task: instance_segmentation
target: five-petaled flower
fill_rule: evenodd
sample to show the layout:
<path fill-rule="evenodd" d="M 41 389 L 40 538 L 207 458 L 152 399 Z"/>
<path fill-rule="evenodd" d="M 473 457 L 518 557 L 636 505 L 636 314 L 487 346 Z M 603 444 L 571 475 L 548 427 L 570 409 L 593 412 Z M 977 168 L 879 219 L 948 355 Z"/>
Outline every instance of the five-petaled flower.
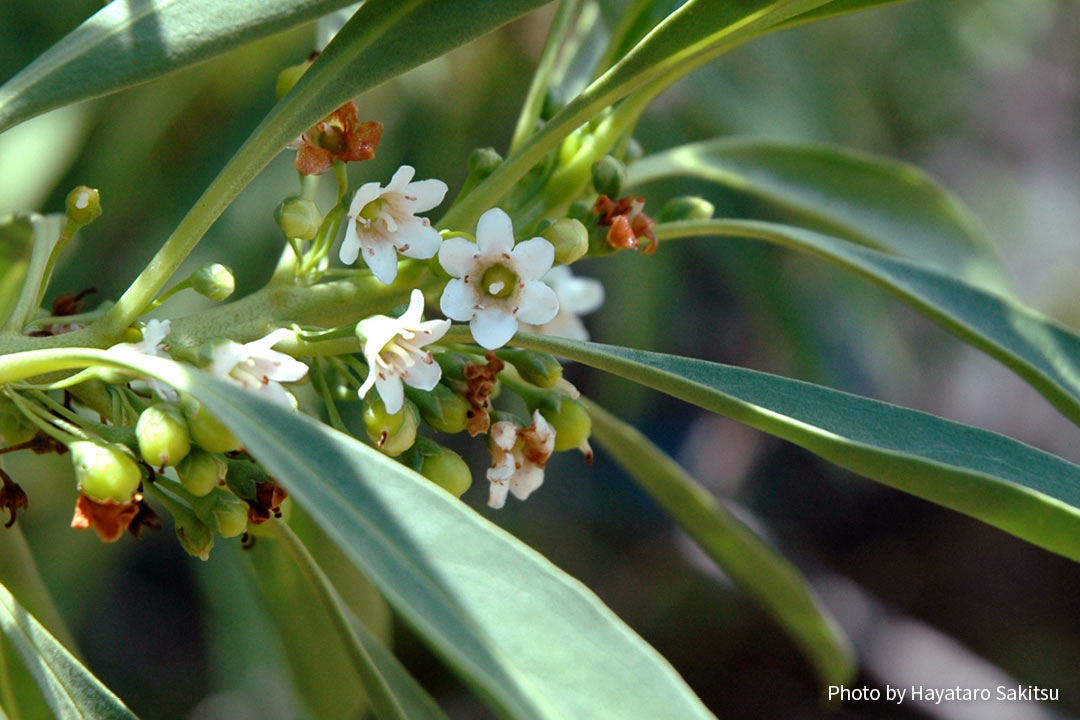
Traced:
<path fill-rule="evenodd" d="M 459 237 L 446 239 L 439 251 L 439 263 L 453 278 L 447 284 L 439 302 L 443 313 L 454 320 L 469 321 L 472 334 L 477 343 L 488 349 L 496 349 L 507 343 L 518 329 L 518 323 L 543 324 L 555 317 L 560 306 L 554 291 L 540 279 L 551 269 L 554 258 L 554 248 L 548 240 L 537 237 L 514 244 L 513 229 L 509 215 L 496 207 L 487 211 L 479 218 L 475 244 Z"/>
<path fill-rule="evenodd" d="M 407 310 L 398 319 L 380 315 L 370 317 L 357 323 L 357 335 L 363 342 L 363 353 L 369 369 L 367 377 L 357 393 L 362 399 L 374 385 L 387 411 L 391 415 L 400 411 L 404 399 L 402 382 L 423 391 L 431 391 L 441 379 L 441 368 L 434 360 L 430 352 L 420 348 L 442 338 L 451 325 L 449 320 L 422 321 L 424 302 L 423 295 L 419 289 L 413 289 Z"/>
<path fill-rule="evenodd" d="M 596 279 L 574 276 L 569 267 L 560 265 L 553 268 L 543 277 L 543 281 L 553 289 L 558 300 L 559 308 L 557 315 L 547 323 L 532 328 L 538 333 L 584 341 L 589 340 L 589 333 L 579 316 L 593 312 L 604 303 L 604 289 L 602 283 Z"/>
<path fill-rule="evenodd" d="M 554 450 L 555 442 L 555 431 L 538 410 L 532 416 L 533 424 L 525 429 L 510 421 L 500 421 L 493 424 L 490 430 L 492 465 L 487 471 L 486 476 L 490 483 L 488 505 L 493 508 L 498 509 L 504 506 L 508 491 L 520 500 L 524 500 L 543 483 L 544 466 Z"/>
<path fill-rule="evenodd" d="M 361 255 L 376 277 L 385 284 L 392 283 L 397 274 L 398 253 L 408 258 L 425 259 L 433 257 L 439 250 L 442 238 L 426 218 L 417 217 L 416 213 L 427 211 L 439 205 L 447 193 L 447 184 L 435 179 L 411 182 L 415 169 L 407 165 L 399 168 L 384 189 L 378 182 L 366 183 L 358 189 L 349 208 L 346 234 L 340 250 L 340 260 L 346 264 L 352 264 Z"/>
<path fill-rule="evenodd" d="M 299 172 L 308 175 L 317 175 L 327 172 L 333 165 L 335 159 L 347 162 L 373 159 L 384 125 L 373 121 L 358 123 L 358 109 L 354 101 L 350 101 L 310 128 L 288 146 L 297 150 L 295 165 Z"/>
<path fill-rule="evenodd" d="M 164 320 L 150 319 L 142 330 L 142 338 L 139 342 L 116 344 L 109 348 L 109 352 L 133 353 L 171 359 L 164 342 L 170 331 L 170 320 Z M 167 401 L 175 402 L 179 399 L 176 391 L 168 385 L 150 377 L 147 382 L 150 387 L 158 396 Z"/>
<path fill-rule="evenodd" d="M 286 354 L 271 349 L 276 343 L 294 336 L 294 331 L 282 328 L 274 331 L 261 339 L 244 344 L 229 340 L 216 344 L 213 349 L 213 358 L 208 370 L 213 374 L 246 389 L 254 391 L 286 407 L 295 408 L 297 404 L 295 398 L 279 383 L 299 381 L 307 374 L 308 366 Z"/>

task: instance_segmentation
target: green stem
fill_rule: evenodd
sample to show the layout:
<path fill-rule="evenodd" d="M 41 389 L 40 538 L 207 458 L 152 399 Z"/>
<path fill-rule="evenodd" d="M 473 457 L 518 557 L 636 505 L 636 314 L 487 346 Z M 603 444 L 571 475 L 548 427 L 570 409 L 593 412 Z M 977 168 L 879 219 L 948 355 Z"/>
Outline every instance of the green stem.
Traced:
<path fill-rule="evenodd" d="M 340 432 L 348 435 L 350 432 L 343 421 L 328 386 L 322 368 L 321 363 L 317 358 L 309 365 L 312 384 L 317 393 L 322 397 L 327 410 L 328 418 L 332 427 Z"/>
<path fill-rule="evenodd" d="M 306 547 L 287 524 L 278 520 L 270 520 L 269 528 L 283 544 L 309 582 L 330 617 L 331 621 L 342 640 L 346 650 L 358 673 L 376 716 L 381 720 L 408 720 L 407 716 L 358 636 L 349 619 L 343 602 L 329 579 Z"/>
<path fill-rule="evenodd" d="M 59 429 L 55 423 L 59 420 L 50 416 L 49 420 L 42 418 L 40 414 L 43 410 L 21 398 L 18 393 L 9 391 L 5 393 L 25 416 L 29 420 L 43 432 L 64 445 L 68 445 L 84 438 Z"/>

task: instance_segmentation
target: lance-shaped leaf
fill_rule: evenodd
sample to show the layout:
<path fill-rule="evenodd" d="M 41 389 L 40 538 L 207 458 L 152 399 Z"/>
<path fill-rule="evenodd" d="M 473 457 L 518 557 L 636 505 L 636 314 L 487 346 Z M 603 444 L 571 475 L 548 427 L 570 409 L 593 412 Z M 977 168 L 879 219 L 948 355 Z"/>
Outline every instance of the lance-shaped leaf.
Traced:
<path fill-rule="evenodd" d="M 823 685 L 840 685 L 850 680 L 855 671 L 853 652 L 850 642 L 800 572 L 769 546 L 685 471 L 678 463 L 637 430 L 592 402 L 586 401 L 592 421 L 592 436 L 631 477 L 670 514 L 675 521 L 728 576 L 770 614 L 800 647 L 814 665 Z"/>
<path fill-rule="evenodd" d="M 216 0 L 147 0 L 140 2 L 110 2 L 0 87 L 0 132 L 31 117 L 60 106 L 115 92 L 210 58 L 257 39 L 301 24 L 349 4 L 355 0 L 260 0 L 256 2 L 220 2 Z"/>
<path fill-rule="evenodd" d="M 1027 381 L 1073 422 L 1080 424 L 1080 338 L 1076 333 L 1017 301 L 963 282 L 919 264 L 812 231 L 780 224 L 754 221 L 716 221 L 672 223 L 658 226 L 658 237 L 666 239 L 696 235 L 729 235 L 753 238 L 797 249 L 833 263 L 884 288 L 966 342 L 990 354 Z"/>
<path fill-rule="evenodd" d="M 11 214 L 0 217 L 0 325 L 4 322 L 12 311 L 27 274 L 27 269 L 34 243 L 34 227 L 31 214 Z"/>
<path fill-rule="evenodd" d="M 982 227 L 957 198 L 913 166 L 821 144 L 797 144 L 750 138 L 725 138 L 680 146 L 641 159 L 629 167 L 629 183 L 637 185 L 668 177 L 689 176 L 717 183 L 758 197 L 788 211 L 820 229 L 860 243 L 906 257 L 974 283 L 1000 291 L 1009 287 L 999 261 Z"/>
<path fill-rule="evenodd" d="M 856 473 L 971 516 L 1035 544 L 1075 560 L 1080 560 L 1080 467 L 1008 437 L 918 411 L 771 374 L 694 359 L 594 343 L 519 333 L 511 344 L 574 360 L 647 386 L 787 440 Z M 464 333 L 455 328 L 447 337 L 460 338 Z"/>
<path fill-rule="evenodd" d="M 795 16 L 780 24 L 777 29 L 790 27 L 826 19 L 837 16 L 884 5 L 898 4 L 907 0 L 834 0 L 829 4 Z"/>
<path fill-rule="evenodd" d="M 582 585 L 540 555 L 420 475 L 349 436 L 199 370 L 159 358 L 85 349 L 64 349 L 10 354 L 0 366 L 0 384 L 58 369 L 97 364 L 130 368 L 168 383 L 192 395 L 239 437 L 251 454 L 280 481 L 413 628 L 499 714 L 508 718 L 595 718 L 598 707 L 613 718 L 713 718 L 671 666 Z"/>
<path fill-rule="evenodd" d="M 33 676 L 55 717 L 76 720 L 106 720 L 135 719 L 135 715 L 69 652 L 31 615 L 20 605 L 6 588 L 0 585 L 0 629 L 8 640 L 18 651 L 26 667 Z"/>

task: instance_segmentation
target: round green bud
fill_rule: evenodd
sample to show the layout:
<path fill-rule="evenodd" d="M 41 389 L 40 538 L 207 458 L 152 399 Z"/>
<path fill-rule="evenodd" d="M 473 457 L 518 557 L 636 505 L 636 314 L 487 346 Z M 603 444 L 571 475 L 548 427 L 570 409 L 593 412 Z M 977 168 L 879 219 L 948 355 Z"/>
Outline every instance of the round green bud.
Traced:
<path fill-rule="evenodd" d="M 280 101 L 295 85 L 300 78 L 312 64 L 312 60 L 306 60 L 302 62 L 284 69 L 278 74 L 275 87 L 276 99 Z"/>
<path fill-rule="evenodd" d="M 713 204 L 703 198 L 692 196 L 680 196 L 667 201 L 661 209 L 657 217 L 658 222 L 670 222 L 688 220 L 706 220 L 712 218 L 715 210 Z"/>
<path fill-rule="evenodd" d="M 194 504 L 195 513 L 204 524 L 212 531 L 226 538 L 236 537 L 242 534 L 247 530 L 249 505 L 232 493 L 222 488 L 214 488 L 211 493 L 197 500 Z"/>
<path fill-rule="evenodd" d="M 224 481 L 228 470 L 228 465 L 225 459 L 220 456 L 195 447 L 182 462 L 177 465 L 177 473 L 184 488 L 193 495 L 200 497 L 207 495 Z"/>
<path fill-rule="evenodd" d="M 229 430 L 208 412 L 193 398 L 189 396 L 183 396 L 181 402 L 183 413 L 187 421 L 192 441 L 206 451 L 217 453 L 227 453 L 241 448 L 242 444 Z"/>
<path fill-rule="evenodd" d="M 442 383 L 438 383 L 432 390 L 427 392 L 406 386 L 406 393 L 410 400 L 416 404 L 424 421 L 430 426 L 438 431 L 452 434 L 463 431 L 468 425 L 468 416 L 471 406 L 467 400 Z"/>
<path fill-rule="evenodd" d="M 496 355 L 504 361 L 514 366 L 518 373 L 525 381 L 542 388 L 552 388 L 563 378 L 563 368 L 557 359 L 550 354 L 536 351 L 505 347 L 496 351 Z"/>
<path fill-rule="evenodd" d="M 502 163 L 503 159 L 499 153 L 492 147 L 486 147 L 482 148 L 477 148 L 470 152 L 468 159 L 468 172 L 470 176 L 476 176 L 477 181 L 482 180 L 488 176 Z"/>
<path fill-rule="evenodd" d="M 235 280 L 231 269 L 219 263 L 208 263 L 191 275 L 188 280 L 190 287 L 200 294 L 218 301 L 228 298 L 235 289 Z"/>
<path fill-rule="evenodd" d="M 460 497 L 472 485 L 472 475 L 470 469 L 461 456 L 445 447 L 436 446 L 439 452 L 424 455 L 420 469 L 421 474 L 456 497 Z"/>
<path fill-rule="evenodd" d="M 187 456 L 191 448 L 191 437 L 188 426 L 180 409 L 172 404 L 159 403 L 151 406 L 141 413 L 135 427 L 135 432 L 140 452 L 144 461 L 153 467 L 175 466 Z"/>
<path fill-rule="evenodd" d="M 382 453 L 395 458 L 415 443 L 420 417 L 418 409 L 411 401 L 406 400 L 400 410 L 394 414 L 388 413 L 382 400 L 376 392 L 370 392 L 365 399 L 362 417 L 369 438 Z"/>
<path fill-rule="evenodd" d="M 293 196 L 284 200 L 275 211 L 275 220 L 287 237 L 305 240 L 310 240 L 315 237 L 323 221 L 323 217 L 318 207 L 313 201 Z"/>
<path fill-rule="evenodd" d="M 639 141 L 631 137 L 628 141 L 624 158 L 625 158 L 624 162 L 628 165 L 643 157 L 644 153 L 644 149 Z"/>
<path fill-rule="evenodd" d="M 608 154 L 594 164 L 592 172 L 592 183 L 597 194 L 605 195 L 612 199 L 620 197 L 621 191 L 626 179 L 626 170 L 622 163 Z"/>
<path fill-rule="evenodd" d="M 121 503 L 130 502 L 142 479 L 142 472 L 130 455 L 118 446 L 112 445 L 101 445 L 88 441 L 76 441 L 69 445 L 77 482 L 83 493 L 92 499 L 101 502 L 111 500 Z"/>
<path fill-rule="evenodd" d="M 66 215 L 69 221 L 78 228 L 85 226 L 101 215 L 102 211 L 100 201 L 99 190 L 84 186 L 78 186 L 66 197 Z"/>
<path fill-rule="evenodd" d="M 541 236 L 551 242 L 555 250 L 555 262 L 561 264 L 568 265 L 585 256 L 589 248 L 589 238 L 587 229 L 579 219 L 563 218 L 558 220 L 541 232 Z"/>
<path fill-rule="evenodd" d="M 8 446 L 14 445 L 28 441 L 38 433 L 36 427 L 26 421 L 24 416 L 14 408 L 5 407 L 0 413 L 0 439 Z"/>
<path fill-rule="evenodd" d="M 576 400 L 563 396 L 545 401 L 539 408 L 540 413 L 552 426 L 555 430 L 555 451 L 563 451 L 578 448 L 587 442 L 591 434 L 591 419 L 583 404 Z"/>

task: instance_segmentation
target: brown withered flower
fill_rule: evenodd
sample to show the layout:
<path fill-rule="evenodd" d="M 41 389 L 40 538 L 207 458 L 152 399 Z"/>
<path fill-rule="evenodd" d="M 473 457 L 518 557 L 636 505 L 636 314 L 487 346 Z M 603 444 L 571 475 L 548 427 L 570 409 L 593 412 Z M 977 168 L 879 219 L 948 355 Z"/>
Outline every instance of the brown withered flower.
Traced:
<path fill-rule="evenodd" d="M 248 518 L 252 524 L 260 524 L 267 521 L 272 517 L 281 518 L 280 504 L 288 497 L 288 493 L 273 480 L 269 480 L 256 485 L 256 496 L 255 500 L 244 498 L 249 505 Z"/>
<path fill-rule="evenodd" d="M 381 123 L 373 121 L 358 123 L 358 108 L 354 101 L 350 101 L 310 128 L 289 146 L 297 150 L 295 166 L 299 172 L 308 175 L 319 175 L 331 169 L 336 158 L 345 162 L 362 161 L 374 158 L 383 127 Z"/>
<path fill-rule="evenodd" d="M 161 529 L 161 523 L 158 515 L 141 496 L 137 496 L 141 498 L 135 503 L 137 506 L 137 511 L 127 528 L 128 532 L 138 539 L 141 537 L 141 533 L 145 529 L 157 530 Z"/>
<path fill-rule="evenodd" d="M 0 489 L 0 508 L 7 508 L 10 512 L 10 519 L 3 527 L 10 528 L 16 521 L 17 513 L 20 508 L 24 509 L 28 509 L 28 499 L 25 493 L 19 485 L 13 481 L 6 472 L 0 469 L 0 479 L 4 485 Z"/>
<path fill-rule="evenodd" d="M 593 212 L 599 215 L 598 225 L 610 228 L 606 238 L 609 245 L 616 249 L 633 249 L 640 248 L 643 253 L 649 255 L 654 254 L 659 244 L 653 232 L 655 221 L 643 212 L 645 199 L 640 196 L 626 196 L 616 201 L 612 200 L 605 195 L 601 195 L 594 204 Z M 650 241 L 644 245 L 640 244 L 643 237 Z"/>
<path fill-rule="evenodd" d="M 93 528 L 103 542 L 111 543 L 116 541 L 129 526 L 140 512 L 141 494 L 136 493 L 130 502 L 119 503 L 109 499 L 100 502 L 80 493 L 70 527 L 77 529 L 86 529 Z"/>
<path fill-rule="evenodd" d="M 488 432 L 491 424 L 489 414 L 492 409 L 490 397 L 495 388 L 498 373 L 505 367 L 504 362 L 496 356 L 494 352 L 489 350 L 486 354 L 487 365 L 480 365 L 470 362 L 465 365 L 463 372 L 469 384 L 464 394 L 465 399 L 470 403 L 471 407 L 467 414 L 468 420 L 466 429 L 472 437 Z"/>

